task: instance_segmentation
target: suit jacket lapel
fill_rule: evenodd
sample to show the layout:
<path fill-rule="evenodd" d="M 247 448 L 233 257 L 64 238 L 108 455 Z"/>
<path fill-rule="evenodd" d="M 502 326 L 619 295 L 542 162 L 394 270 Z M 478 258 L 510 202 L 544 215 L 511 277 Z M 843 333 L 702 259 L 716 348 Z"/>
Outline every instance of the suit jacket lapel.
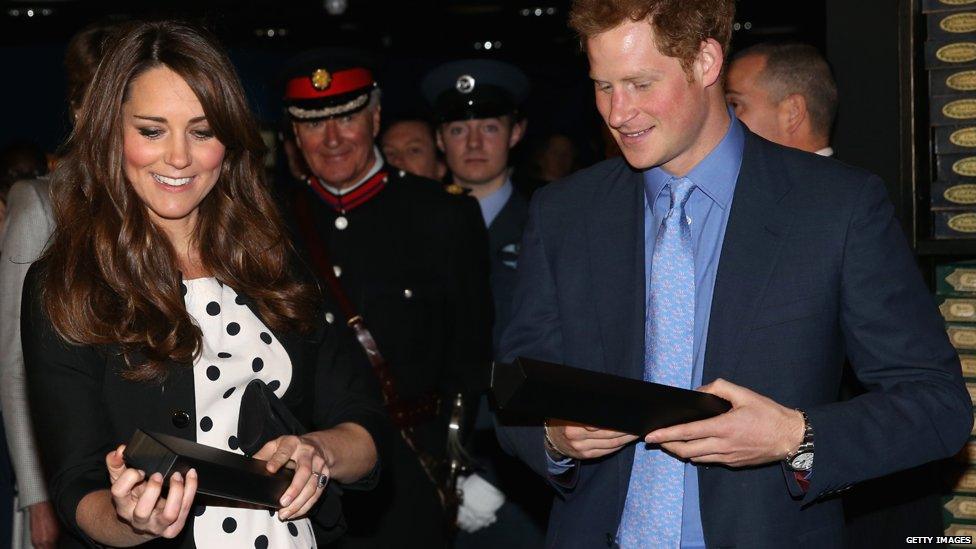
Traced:
<path fill-rule="evenodd" d="M 618 168 L 594 193 L 587 229 L 592 293 L 597 311 L 600 334 L 604 349 L 605 368 L 608 373 L 637 378 L 642 377 L 644 299 L 643 232 L 643 177 L 621 161 Z"/>
<path fill-rule="evenodd" d="M 781 247 L 792 222 L 787 210 L 781 201 L 788 191 L 790 186 L 784 167 L 779 165 L 770 153 L 775 151 L 769 144 L 747 131 L 743 156 L 717 273 L 712 302 L 702 383 L 709 383 L 719 377 L 727 379 L 733 378 L 738 362 L 741 342 L 760 304 L 763 290 L 767 285 Z"/>

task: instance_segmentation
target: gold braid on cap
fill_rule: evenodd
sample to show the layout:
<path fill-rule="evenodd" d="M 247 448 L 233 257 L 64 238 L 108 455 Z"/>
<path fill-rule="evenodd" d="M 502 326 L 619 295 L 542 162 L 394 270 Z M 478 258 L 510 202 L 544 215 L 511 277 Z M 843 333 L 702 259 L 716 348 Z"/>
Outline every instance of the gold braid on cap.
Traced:
<path fill-rule="evenodd" d="M 288 112 L 297 119 L 312 119 L 325 118 L 341 114 L 358 109 L 364 105 L 369 99 L 369 92 L 344 104 L 336 106 L 319 109 L 304 109 L 294 106 L 288 107 Z"/>

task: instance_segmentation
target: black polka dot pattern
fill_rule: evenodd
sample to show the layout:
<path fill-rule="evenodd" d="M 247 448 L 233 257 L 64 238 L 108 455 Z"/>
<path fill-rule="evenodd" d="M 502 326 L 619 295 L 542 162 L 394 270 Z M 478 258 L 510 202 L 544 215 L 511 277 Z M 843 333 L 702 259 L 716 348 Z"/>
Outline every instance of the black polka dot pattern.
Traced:
<path fill-rule="evenodd" d="M 272 330 L 255 315 L 250 298 L 237 295 L 232 287 L 225 285 L 220 289 L 214 277 L 187 281 L 185 299 L 187 311 L 202 331 L 203 340 L 200 355 L 194 360 L 193 369 L 196 410 L 188 410 L 190 430 L 195 417 L 197 441 L 221 449 L 241 454 L 241 442 L 236 435 L 241 393 L 250 381 L 260 379 L 280 394 L 288 389 L 294 382 L 291 359 Z M 191 507 L 196 545 L 201 547 L 270 549 L 278 547 L 314 547 L 314 536 L 306 519 L 279 522 L 276 509 L 270 509 L 267 514 L 256 509 L 227 509 L 197 504 Z"/>
<path fill-rule="evenodd" d="M 187 286 L 183 283 L 181 281 L 180 285 L 181 295 L 185 297 L 187 294 L 188 290 Z"/>

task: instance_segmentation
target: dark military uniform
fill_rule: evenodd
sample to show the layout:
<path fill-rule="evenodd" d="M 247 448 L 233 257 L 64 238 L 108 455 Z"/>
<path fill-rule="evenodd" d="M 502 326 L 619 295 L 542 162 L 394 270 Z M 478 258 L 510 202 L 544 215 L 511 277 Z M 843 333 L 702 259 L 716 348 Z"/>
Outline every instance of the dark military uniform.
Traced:
<path fill-rule="evenodd" d="M 437 183 L 397 170 L 391 170 L 384 187 L 368 201 L 343 214 L 345 229 L 336 228 L 340 213 L 310 189 L 293 195 L 293 200 L 307 200 L 319 241 L 324 242 L 341 284 L 377 342 L 380 352 L 389 363 L 401 398 L 409 401 L 436 391 L 442 402 L 440 415 L 414 427 L 423 450 L 437 458 L 445 457 L 448 409 L 456 392 L 470 393 L 484 378 L 490 353 L 490 309 L 487 259 L 481 251 L 488 247 L 481 217 L 474 199 L 446 194 Z M 435 490 L 415 455 L 399 435 L 394 437 L 391 456 L 384 456 L 381 483 L 372 492 L 347 492 L 342 499 L 350 529 L 340 547 L 396 547 L 408 540 L 413 547 L 442 547 L 447 543 L 446 522 Z M 331 321 L 345 324 L 340 310 L 329 294 Z M 299 231 L 296 240 L 303 249 L 310 239 Z M 363 355 L 362 368 L 370 368 Z"/>
<path fill-rule="evenodd" d="M 475 472 L 503 493 L 507 501 L 496 511 L 496 522 L 473 532 L 458 532 L 457 547 L 467 549 L 504 547 L 508 549 L 541 547 L 544 542 L 544 526 L 548 521 L 551 493 L 543 481 L 516 459 L 504 453 L 496 440 L 493 422 L 486 398 L 481 398 L 478 420 L 469 442 L 470 451 L 480 466 Z M 527 97 L 529 86 L 528 79 L 517 67 L 499 61 L 481 59 L 450 62 L 434 69 L 424 77 L 420 86 L 439 123 L 510 116 L 514 122 L 522 118 L 518 106 Z M 513 189 L 508 199 L 488 225 L 492 291 L 495 317 L 492 333 L 496 346 L 513 312 L 513 298 L 522 233 L 528 217 L 528 203 L 531 193 L 542 184 L 528 178 L 514 177 L 511 181 Z"/>
<path fill-rule="evenodd" d="M 335 275 L 356 314 L 361 315 L 392 375 L 398 402 L 430 401 L 429 396 L 440 396 L 440 406 L 409 420 L 417 450 L 443 463 L 446 453 L 449 417 L 455 394 L 466 393 L 470 402 L 476 402 L 475 388 L 485 384 L 491 352 L 491 309 L 487 234 L 476 202 L 468 197 L 448 194 L 438 183 L 380 165 L 379 172 L 365 174 L 364 179 L 336 194 L 320 180 L 331 174 L 316 174 L 287 195 L 286 216 L 295 228 L 296 244 L 309 252 L 308 258 L 324 280 L 329 270 Z M 349 530 L 339 547 L 443 547 L 449 544 L 448 522 L 435 487 L 414 451 L 398 432 L 393 438 L 388 455 L 383 455 L 380 484 L 371 492 L 346 492 L 342 500 Z M 328 121 L 369 108 L 369 94 L 377 87 L 365 56 L 346 50 L 318 50 L 298 56 L 289 67 L 284 100 L 289 114 L 296 123 Z M 331 310 L 325 319 L 343 327 L 347 321 L 333 293 L 326 291 Z M 363 351 L 361 368 L 372 368 Z M 360 142 L 346 147 L 362 147 Z"/>
<path fill-rule="evenodd" d="M 489 247 L 489 256 L 491 268 L 491 286 L 494 304 L 495 320 L 493 328 L 493 341 L 496 346 L 500 340 L 502 331 L 511 317 L 512 305 L 511 301 L 515 286 L 518 258 L 522 234 L 528 215 L 528 201 L 518 190 L 514 190 L 502 209 L 488 227 Z"/>

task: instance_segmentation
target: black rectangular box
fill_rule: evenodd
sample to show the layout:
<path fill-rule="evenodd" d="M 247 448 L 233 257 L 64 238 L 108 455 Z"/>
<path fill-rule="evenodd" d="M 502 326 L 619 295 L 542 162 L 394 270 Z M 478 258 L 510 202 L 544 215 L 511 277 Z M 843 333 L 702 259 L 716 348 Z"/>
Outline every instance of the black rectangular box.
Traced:
<path fill-rule="evenodd" d="M 731 405 L 725 400 L 710 394 L 519 357 L 513 364 L 495 362 L 492 369 L 491 390 L 495 406 L 499 411 L 510 412 L 537 418 L 557 418 L 639 435 L 643 435 L 659 428 L 705 419 L 721 414 L 731 409 Z"/>
<path fill-rule="evenodd" d="M 932 183 L 931 188 L 931 210 L 936 211 L 947 210 L 976 209 L 976 183 L 946 183 L 937 181 Z"/>
<path fill-rule="evenodd" d="M 266 462 L 168 435 L 137 430 L 125 448 L 124 459 L 128 467 L 143 470 L 147 476 L 160 472 L 166 482 L 175 471 L 184 476 L 192 468 L 196 469 L 198 476 L 198 493 L 253 504 L 275 509 L 280 508 L 279 499 L 291 483 L 293 472 L 284 468 L 273 474 L 266 472 Z"/>
<path fill-rule="evenodd" d="M 976 0 L 922 0 L 922 13 L 928 13 L 950 11 L 962 11 L 976 9 Z"/>
<path fill-rule="evenodd" d="M 952 211 L 936 211 L 932 212 L 934 227 L 933 237 L 939 239 L 976 239 L 976 208 L 968 210 Z"/>
<path fill-rule="evenodd" d="M 938 180 L 948 183 L 965 182 L 976 182 L 976 155 L 962 154 L 937 154 L 936 159 Z"/>
<path fill-rule="evenodd" d="M 961 93 L 976 92 L 976 69 L 970 68 L 942 68 L 928 71 L 929 87 L 929 96 L 955 95 Z"/>
<path fill-rule="evenodd" d="M 941 126 L 967 124 L 976 122 L 976 93 L 958 94 L 934 97 L 930 98 L 930 126 Z"/>
<path fill-rule="evenodd" d="M 930 40 L 953 40 L 957 38 L 963 38 L 976 36 L 976 12 L 972 11 L 960 11 L 954 12 L 933 13 L 926 16 L 927 24 L 927 38 Z"/>
<path fill-rule="evenodd" d="M 976 122 L 972 125 L 962 126 L 943 126 L 935 128 L 934 137 L 934 148 L 936 154 L 971 154 L 976 155 Z"/>
<path fill-rule="evenodd" d="M 930 69 L 976 66 L 976 38 L 969 40 L 962 38 L 950 41 L 925 41 L 925 68 Z"/>

